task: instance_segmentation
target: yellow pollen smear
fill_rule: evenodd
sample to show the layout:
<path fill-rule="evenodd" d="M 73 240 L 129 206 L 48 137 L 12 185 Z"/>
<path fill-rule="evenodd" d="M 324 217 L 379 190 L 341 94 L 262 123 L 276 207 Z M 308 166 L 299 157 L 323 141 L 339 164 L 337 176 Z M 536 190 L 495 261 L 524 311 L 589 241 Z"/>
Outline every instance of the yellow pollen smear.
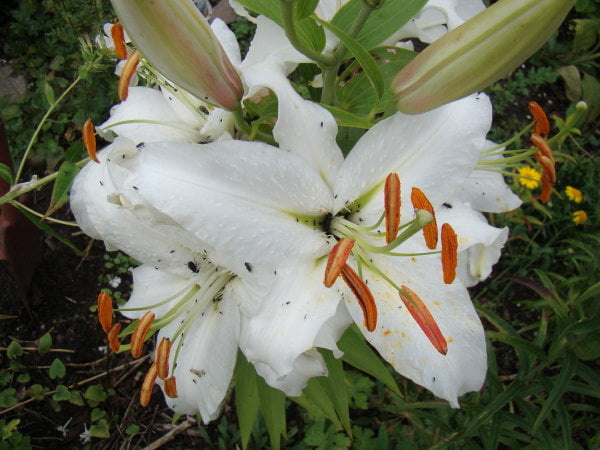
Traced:
<path fill-rule="evenodd" d="M 169 358 L 171 343 L 169 339 L 163 336 L 157 348 L 156 355 L 156 360 L 158 367 L 158 375 L 163 381 L 168 377 L 169 367 Z"/>
<path fill-rule="evenodd" d="M 341 238 L 334 246 L 330 252 L 327 261 L 323 283 L 328 288 L 332 286 L 341 272 L 347 260 L 354 245 L 354 240 L 347 238 Z"/>
<path fill-rule="evenodd" d="M 157 376 L 157 364 L 156 362 L 151 365 L 143 381 L 141 389 L 140 398 L 140 405 L 145 407 L 149 404 L 151 397 L 153 389 Z"/>
<path fill-rule="evenodd" d="M 400 222 L 401 202 L 401 186 L 399 176 L 395 173 L 390 173 L 386 179 L 384 191 L 384 206 L 386 229 L 386 242 L 389 243 L 393 241 L 397 236 Z"/>
<path fill-rule="evenodd" d="M 176 384 L 176 378 L 173 376 L 164 380 L 164 391 L 167 396 L 171 398 L 176 398 L 178 397 Z"/>
<path fill-rule="evenodd" d="M 137 325 L 131 337 L 131 345 L 130 350 L 131 354 L 134 358 L 138 358 L 141 356 L 143 344 L 146 336 L 155 318 L 155 314 L 149 311 L 144 314 L 144 315 L 140 320 Z"/>
<path fill-rule="evenodd" d="M 100 162 L 96 155 L 96 141 L 94 127 L 92 121 L 88 119 L 84 124 L 82 130 L 82 136 L 84 145 L 89 155 L 90 159 L 97 163 L 101 163 Z"/>
<path fill-rule="evenodd" d="M 399 294 L 404 304 L 413 318 L 417 323 L 438 352 L 444 355 L 447 353 L 447 343 L 437 324 L 427 307 L 419 297 L 411 290 L 407 287 L 403 285 Z"/>
<path fill-rule="evenodd" d="M 111 29 L 111 36 L 113 40 L 114 45 L 117 56 L 121 61 L 127 59 L 127 49 L 125 43 L 124 35 L 124 31 L 123 27 L 121 23 L 116 23 Z"/>
<path fill-rule="evenodd" d="M 101 291 L 97 298 L 97 309 L 98 319 L 101 326 L 105 333 L 107 333 L 110 331 L 112 324 L 112 300 L 110 296 L 105 292 Z"/>
<path fill-rule="evenodd" d="M 377 310 L 373 295 L 365 283 L 349 265 L 345 264 L 342 269 L 341 274 L 344 280 L 356 297 L 362 310 L 365 321 L 365 326 L 370 333 L 375 330 L 377 322 Z"/>
<path fill-rule="evenodd" d="M 383 334 L 385 335 L 383 336 L 387 336 L 391 334 L 391 332 L 388 328 L 387 330 L 385 330 Z"/>
<path fill-rule="evenodd" d="M 116 352 L 120 349 L 120 342 L 118 338 L 121 328 L 121 324 L 117 323 L 112 326 L 112 327 L 108 333 L 107 336 L 108 341 L 111 351 Z"/>
<path fill-rule="evenodd" d="M 442 249 L 441 253 L 443 273 L 444 283 L 451 284 L 454 280 L 456 276 L 457 258 L 457 251 L 458 245 L 457 236 L 452 227 L 445 222 L 442 226 L 441 233 Z"/>
<path fill-rule="evenodd" d="M 435 219 L 434 208 L 425 195 L 419 188 L 413 187 L 411 193 L 411 201 L 415 209 L 423 209 L 429 212 L 433 217 L 433 221 L 423 228 L 423 232 L 427 247 L 432 250 L 437 247 L 438 236 L 436 220 Z"/>
<path fill-rule="evenodd" d="M 121 101 L 127 100 L 128 94 L 128 88 L 131 80 L 136 70 L 139 63 L 140 57 L 139 51 L 135 50 L 127 59 L 123 67 L 121 75 L 119 79 L 118 88 L 118 94 Z"/>

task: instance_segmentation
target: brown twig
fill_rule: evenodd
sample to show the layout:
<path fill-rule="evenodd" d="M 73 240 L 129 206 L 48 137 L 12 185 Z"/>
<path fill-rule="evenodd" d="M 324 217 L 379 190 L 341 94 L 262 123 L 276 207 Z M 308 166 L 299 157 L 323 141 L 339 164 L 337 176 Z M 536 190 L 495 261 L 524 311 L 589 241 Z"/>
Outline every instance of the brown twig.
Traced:
<path fill-rule="evenodd" d="M 65 349 L 49 349 L 48 352 L 61 353 L 73 353 L 77 352 L 75 350 Z M 38 347 L 22 347 L 21 349 L 24 351 L 39 351 Z M 9 349 L 6 347 L 0 347 L 0 351 L 6 351 Z"/>
<path fill-rule="evenodd" d="M 183 432 L 192 426 L 194 422 L 189 419 L 179 425 L 143 449 L 144 450 L 154 450 L 159 448 L 174 438 L 178 434 Z"/>

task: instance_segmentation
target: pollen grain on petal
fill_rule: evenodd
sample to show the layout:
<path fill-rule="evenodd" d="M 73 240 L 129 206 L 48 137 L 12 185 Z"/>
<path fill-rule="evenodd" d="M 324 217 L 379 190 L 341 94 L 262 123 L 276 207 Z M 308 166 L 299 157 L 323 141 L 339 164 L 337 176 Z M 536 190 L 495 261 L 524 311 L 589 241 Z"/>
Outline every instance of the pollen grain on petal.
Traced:
<path fill-rule="evenodd" d="M 399 294 L 404 304 L 413 318 L 439 353 L 445 355 L 447 352 L 447 342 L 429 310 L 422 300 L 411 290 L 406 286 L 403 285 Z"/>
<path fill-rule="evenodd" d="M 548 137 L 550 131 L 550 127 L 548 119 L 544 111 L 540 105 L 534 101 L 529 102 L 529 110 L 532 115 L 534 119 L 534 133 L 544 138 Z"/>
<path fill-rule="evenodd" d="M 131 354 L 134 358 L 138 358 L 141 356 L 143 344 L 147 334 L 154 320 L 155 314 L 148 310 L 144 315 L 139 321 L 131 336 L 131 345 L 130 350 Z"/>
<path fill-rule="evenodd" d="M 158 375 L 161 379 L 165 380 L 168 376 L 169 370 L 169 357 L 170 353 L 171 343 L 169 338 L 163 337 L 160 342 L 157 348 L 156 355 L 156 360 L 158 367 Z"/>
<path fill-rule="evenodd" d="M 377 308 L 372 293 L 366 284 L 349 265 L 345 264 L 342 269 L 341 274 L 344 280 L 355 296 L 362 310 L 365 321 L 365 325 L 368 331 L 372 332 L 375 330 L 377 323 Z"/>
<path fill-rule="evenodd" d="M 384 205 L 386 229 L 386 242 L 389 243 L 393 241 L 397 236 L 400 222 L 401 200 L 401 185 L 399 177 L 396 173 L 390 173 L 386 179 L 384 191 Z"/>
<path fill-rule="evenodd" d="M 125 101 L 128 96 L 128 89 L 132 78 L 136 70 L 140 60 L 140 56 L 139 51 L 136 50 L 128 57 L 123 67 L 121 75 L 119 79 L 118 88 L 118 93 L 120 100 Z"/>
<path fill-rule="evenodd" d="M 118 336 L 121 330 L 121 326 L 118 322 L 112 326 L 110 330 L 107 334 L 107 338 L 111 351 L 116 352 L 120 349 L 120 342 Z"/>
<path fill-rule="evenodd" d="M 96 155 L 96 141 L 94 127 L 92 121 L 88 119 L 84 124 L 82 130 L 82 136 L 84 145 L 89 155 L 90 159 L 97 163 L 101 163 L 100 162 Z"/>
<path fill-rule="evenodd" d="M 112 306 L 112 300 L 110 296 L 105 292 L 101 291 L 97 298 L 97 309 L 98 319 L 104 332 L 107 333 L 110 331 L 112 324 L 112 315 L 113 311 Z"/>
<path fill-rule="evenodd" d="M 433 218 L 432 222 L 423 228 L 423 232 L 426 244 L 429 249 L 434 249 L 437 247 L 438 233 L 434 210 L 433 206 L 422 191 L 419 188 L 413 187 L 411 193 L 411 202 L 416 210 L 422 209 L 426 210 L 432 214 Z"/>
<path fill-rule="evenodd" d="M 344 237 L 337 242 L 330 251 L 326 265 L 323 283 L 328 288 L 332 286 L 341 272 L 349 256 L 355 241 L 349 238 Z"/>
<path fill-rule="evenodd" d="M 441 233 L 442 249 L 441 253 L 443 273 L 444 283 L 451 284 L 454 280 L 456 276 L 458 242 L 457 236 L 450 224 L 444 223 L 441 229 Z"/>
<path fill-rule="evenodd" d="M 174 376 L 171 377 L 164 380 L 164 392 L 168 397 L 173 398 L 177 398 L 178 396 L 177 392 L 176 379 Z"/>
<path fill-rule="evenodd" d="M 114 45 L 115 49 L 118 59 L 123 60 L 127 59 L 127 48 L 125 42 L 124 31 L 123 26 L 120 22 L 111 27 L 111 35 Z"/>
<path fill-rule="evenodd" d="M 151 397 L 153 389 L 157 376 L 158 371 L 156 361 L 150 367 L 144 378 L 141 389 L 140 398 L 140 402 L 141 406 L 145 407 L 149 404 Z"/>

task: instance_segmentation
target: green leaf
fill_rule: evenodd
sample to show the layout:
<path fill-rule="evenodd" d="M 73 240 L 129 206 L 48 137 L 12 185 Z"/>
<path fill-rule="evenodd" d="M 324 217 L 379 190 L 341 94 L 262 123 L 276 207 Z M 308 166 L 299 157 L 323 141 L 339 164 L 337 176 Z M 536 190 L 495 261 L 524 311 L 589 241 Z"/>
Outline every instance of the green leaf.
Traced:
<path fill-rule="evenodd" d="M 103 410 L 98 408 L 94 408 L 91 413 L 91 421 L 94 422 L 95 422 L 105 417 L 106 416 L 106 412 Z"/>
<path fill-rule="evenodd" d="M 380 44 L 391 36 L 413 17 L 425 4 L 428 0 L 385 0 L 382 7 L 373 11 L 358 34 L 356 39 L 365 49 L 370 49 Z M 362 6 L 363 0 L 351 0 L 342 7 L 336 14 L 332 21 L 333 25 L 347 32 L 357 16 Z"/>
<path fill-rule="evenodd" d="M 553 387 L 545 401 L 541 410 L 533 425 L 532 434 L 535 434 L 552 409 L 555 407 L 567 389 L 567 386 L 574 374 L 577 366 L 577 358 L 572 353 L 568 353 L 564 361 L 562 369 L 558 376 L 554 377 Z"/>
<path fill-rule="evenodd" d="M 4 163 L 0 163 L 0 177 L 10 185 L 12 185 L 14 181 L 14 177 L 12 169 Z"/>
<path fill-rule="evenodd" d="M 344 353 L 343 360 L 347 363 L 369 374 L 379 380 L 395 393 L 401 395 L 397 385 L 387 366 L 383 363 L 381 359 L 366 342 L 362 334 L 355 325 L 351 325 L 338 342 L 338 346 Z"/>
<path fill-rule="evenodd" d="M 384 92 L 384 83 L 383 76 L 375 61 L 368 52 L 362 45 L 343 30 L 325 21 L 319 20 L 321 24 L 332 32 L 340 39 L 363 69 L 371 84 L 379 100 L 382 97 Z"/>
<path fill-rule="evenodd" d="M 130 424 L 125 430 L 125 433 L 128 435 L 133 435 L 139 432 L 140 429 L 138 425 L 134 424 Z"/>
<path fill-rule="evenodd" d="M 12 419 L 8 424 L 4 424 L 4 420 L 0 421 L 0 430 L 1 434 L 0 436 L 1 440 L 4 440 L 9 438 L 16 429 L 20 422 L 20 419 Z"/>
<path fill-rule="evenodd" d="M 61 384 L 57 386 L 56 391 L 52 398 L 56 401 L 69 401 L 71 398 L 71 393 L 68 388 L 67 386 Z"/>
<path fill-rule="evenodd" d="M 101 402 L 106 401 L 107 395 L 102 386 L 98 384 L 88 387 L 84 393 L 84 397 L 89 400 L 96 402 Z"/>
<path fill-rule="evenodd" d="M 75 163 L 81 159 L 85 149 L 82 140 L 78 140 L 68 147 L 65 153 L 65 160 Z"/>
<path fill-rule="evenodd" d="M 44 95 L 50 107 L 51 106 L 55 103 L 55 95 L 53 89 L 46 79 L 44 79 L 42 83 L 42 87 L 43 89 Z"/>
<path fill-rule="evenodd" d="M 109 438 L 110 436 L 108 422 L 104 419 L 102 419 L 96 423 L 92 424 L 89 429 L 89 434 L 94 437 L 99 438 Z"/>
<path fill-rule="evenodd" d="M 257 383 L 257 375 L 253 365 L 249 363 L 241 352 L 239 352 L 235 372 L 235 396 L 236 410 L 240 431 L 242 446 L 243 450 L 247 448 L 249 440 L 259 409 L 260 404 Z"/>
<path fill-rule="evenodd" d="M 27 383 L 30 381 L 30 377 L 29 373 L 25 372 L 18 375 L 17 380 L 17 382 L 22 383 Z"/>
<path fill-rule="evenodd" d="M 64 365 L 60 359 L 56 358 L 55 358 L 51 364 L 49 370 L 49 375 L 51 379 L 62 378 L 64 377 L 66 373 L 66 369 Z"/>
<path fill-rule="evenodd" d="M 80 391 L 75 391 L 75 390 L 70 392 L 70 397 L 69 402 L 74 405 L 79 406 L 83 406 L 86 404 L 85 403 L 81 395 Z"/>
<path fill-rule="evenodd" d="M 333 404 L 336 412 L 347 434 L 352 437 L 352 431 L 350 422 L 349 407 L 347 388 L 343 367 L 341 359 L 336 359 L 330 350 L 321 349 L 320 351 L 326 362 L 329 374 L 327 377 L 320 377 L 319 381 Z"/>
<path fill-rule="evenodd" d="M 42 354 L 48 353 L 52 345 L 52 338 L 50 334 L 46 333 L 40 338 L 38 346 L 38 352 Z"/>
<path fill-rule="evenodd" d="M 290 398 L 311 413 L 311 411 L 317 412 L 317 418 L 319 414 L 327 418 L 339 429 L 341 429 L 342 425 L 336 413 L 333 403 L 327 394 L 320 381 L 320 378 L 315 377 L 309 380 L 300 397 Z"/>
<path fill-rule="evenodd" d="M 323 29 L 316 24 L 315 20 L 309 17 L 297 21 L 296 26 L 297 35 L 302 42 L 307 46 L 318 52 L 322 51 L 325 46 L 325 34 Z M 255 13 L 264 15 L 274 21 L 280 26 L 282 26 L 281 12 L 279 0 L 239 0 L 239 3 Z"/>
<path fill-rule="evenodd" d="M 14 359 L 22 355 L 23 351 L 21 345 L 16 341 L 12 341 L 9 345 L 7 349 L 7 355 L 9 359 Z"/>
<path fill-rule="evenodd" d="M 45 232 L 49 234 L 72 249 L 79 257 L 84 254 L 69 240 L 58 233 L 47 224 L 39 220 L 39 218 L 16 204 L 14 206 L 24 215 L 40 229 Z"/>
<path fill-rule="evenodd" d="M 319 0 L 296 0 L 294 4 L 294 17 L 296 21 L 299 21 L 310 16 L 315 9 L 319 2 Z"/>
<path fill-rule="evenodd" d="M 321 104 L 321 106 L 328 110 L 334 117 L 339 127 L 340 126 L 358 128 L 368 130 L 373 126 L 373 123 L 367 119 L 361 117 L 351 113 L 335 107 L 325 104 Z"/>
<path fill-rule="evenodd" d="M 16 393 L 16 389 L 14 388 L 8 388 L 1 391 L 0 392 L 0 407 L 3 408 L 7 408 L 12 406 L 16 404 L 18 402 L 17 401 L 14 395 Z"/>
<path fill-rule="evenodd" d="M 588 109 L 586 119 L 586 123 L 594 123 L 597 117 L 600 116 L 600 83 L 597 78 L 589 74 L 585 74 L 582 81 L 582 100 L 586 102 Z"/>
<path fill-rule="evenodd" d="M 64 161 L 59 168 L 57 177 L 54 184 L 52 192 L 50 205 L 46 213 L 46 217 L 52 214 L 66 203 L 69 201 L 69 191 L 72 185 L 74 179 L 80 170 L 79 167 L 72 162 L 68 161 Z"/>
<path fill-rule="evenodd" d="M 257 377 L 257 384 L 262 414 L 268 431 L 272 448 L 276 450 L 280 450 L 280 438 L 286 434 L 285 395 L 284 393 L 267 385 L 261 377 Z"/>

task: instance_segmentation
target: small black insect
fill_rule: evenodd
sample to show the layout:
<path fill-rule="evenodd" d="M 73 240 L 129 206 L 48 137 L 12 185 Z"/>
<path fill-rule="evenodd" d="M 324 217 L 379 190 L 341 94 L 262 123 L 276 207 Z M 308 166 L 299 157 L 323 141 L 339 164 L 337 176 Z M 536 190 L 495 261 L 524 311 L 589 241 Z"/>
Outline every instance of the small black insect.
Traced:
<path fill-rule="evenodd" d="M 443 203 L 443 206 L 450 209 L 452 208 L 452 205 L 448 203 Z"/>
<path fill-rule="evenodd" d="M 192 272 L 197 273 L 199 272 L 199 268 L 197 264 L 193 261 L 189 261 L 187 264 L 188 267 Z"/>
<path fill-rule="evenodd" d="M 252 267 L 250 263 L 246 262 L 244 262 L 245 267 L 248 272 L 252 272 Z"/>

